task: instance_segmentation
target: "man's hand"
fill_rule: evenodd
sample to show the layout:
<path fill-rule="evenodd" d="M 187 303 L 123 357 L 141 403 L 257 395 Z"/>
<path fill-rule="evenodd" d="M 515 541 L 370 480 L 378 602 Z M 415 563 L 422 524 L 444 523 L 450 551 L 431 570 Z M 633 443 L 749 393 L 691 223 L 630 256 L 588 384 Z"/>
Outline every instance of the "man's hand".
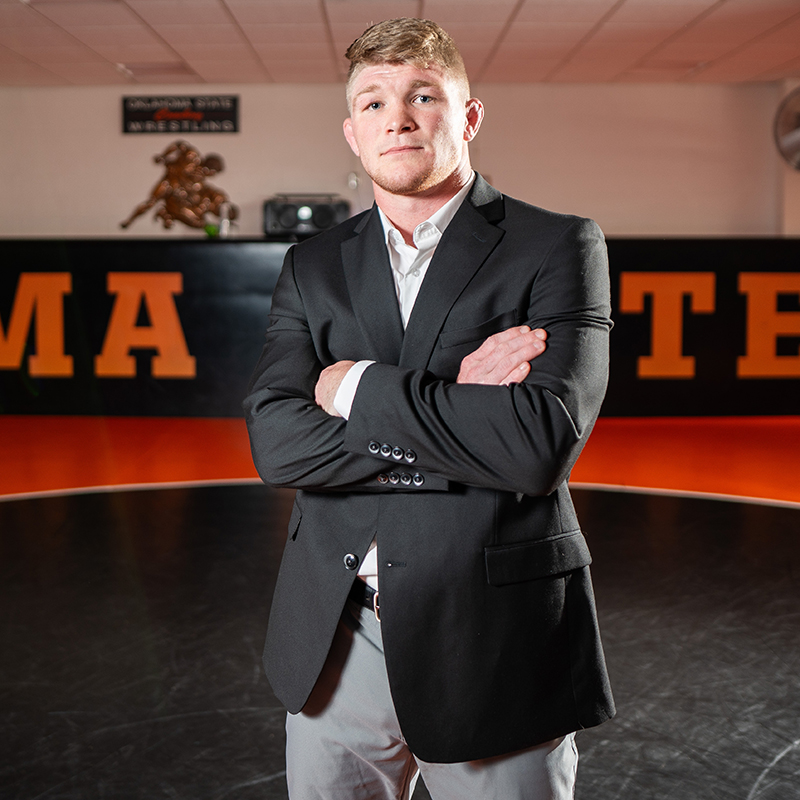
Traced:
<path fill-rule="evenodd" d="M 547 334 L 544 329 L 531 330 L 530 326 L 518 326 L 490 336 L 480 347 L 462 360 L 457 383 L 464 384 L 507 385 L 522 381 L 530 371 L 530 361 L 545 351 Z"/>
<path fill-rule="evenodd" d="M 334 407 L 333 402 L 340 385 L 346 374 L 355 363 L 354 361 L 339 361 L 328 367 L 322 371 L 315 387 L 315 400 L 318 405 L 331 416 L 342 417 Z"/>
<path fill-rule="evenodd" d="M 530 361 L 545 351 L 546 330 L 540 329 L 531 330 L 530 326 L 518 326 L 491 336 L 476 350 L 462 360 L 457 383 L 466 384 L 507 385 L 522 381 L 530 371 Z M 322 371 L 315 387 L 315 402 L 328 414 L 335 417 L 342 417 L 332 404 L 342 381 L 355 361 L 338 361 Z"/>

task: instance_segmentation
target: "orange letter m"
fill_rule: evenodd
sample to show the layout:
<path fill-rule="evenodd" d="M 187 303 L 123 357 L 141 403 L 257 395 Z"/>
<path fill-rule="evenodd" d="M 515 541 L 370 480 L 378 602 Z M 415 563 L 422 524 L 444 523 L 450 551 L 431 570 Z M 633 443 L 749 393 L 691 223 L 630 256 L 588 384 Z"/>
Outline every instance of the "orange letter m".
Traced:
<path fill-rule="evenodd" d="M 21 368 L 26 344 L 35 313 L 35 327 L 36 355 L 30 355 L 28 364 L 29 374 L 34 377 L 71 377 L 73 373 L 73 358 L 64 353 L 64 295 L 71 293 L 71 275 L 67 273 L 20 273 L 18 284 L 6 332 L 0 319 L 0 370 L 17 370 Z"/>

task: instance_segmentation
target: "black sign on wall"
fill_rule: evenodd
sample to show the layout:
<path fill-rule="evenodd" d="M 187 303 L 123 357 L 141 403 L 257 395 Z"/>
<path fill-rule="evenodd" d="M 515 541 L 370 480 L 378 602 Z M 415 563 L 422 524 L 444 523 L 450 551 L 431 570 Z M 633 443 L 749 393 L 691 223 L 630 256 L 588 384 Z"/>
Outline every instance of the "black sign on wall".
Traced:
<path fill-rule="evenodd" d="M 123 133 L 139 134 L 158 133 L 181 134 L 212 133 L 239 133 L 239 97 L 234 95 L 174 96 L 124 96 L 122 100 L 123 122 Z"/>
<path fill-rule="evenodd" d="M 203 241 L 119 240 L 0 240 L 0 403 L 0 413 L 189 416 L 237 416 L 263 342 L 272 293 L 288 243 L 235 240 Z M 602 412 L 605 416 L 706 416 L 800 414 L 800 239 L 692 240 L 609 240 L 612 311 L 610 382 Z"/>
<path fill-rule="evenodd" d="M 602 413 L 607 416 L 800 415 L 800 239 L 703 239 L 613 240 L 608 241 L 612 288 L 611 377 Z"/>
<path fill-rule="evenodd" d="M 0 262 L 10 266 L 0 271 L 0 413 L 31 414 L 239 417 L 248 382 L 263 345 L 272 294 L 288 244 L 226 240 L 0 240 Z"/>

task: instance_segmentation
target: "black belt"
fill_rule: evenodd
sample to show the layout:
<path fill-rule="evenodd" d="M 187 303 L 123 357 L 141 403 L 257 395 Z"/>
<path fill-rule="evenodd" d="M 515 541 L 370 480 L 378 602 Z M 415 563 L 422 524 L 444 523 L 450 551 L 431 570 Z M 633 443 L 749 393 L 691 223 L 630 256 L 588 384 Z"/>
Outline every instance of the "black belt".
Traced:
<path fill-rule="evenodd" d="M 374 589 L 361 579 L 357 578 L 354 582 L 349 593 L 349 599 L 357 604 L 373 611 L 378 621 L 380 622 L 380 613 L 379 592 Z"/>

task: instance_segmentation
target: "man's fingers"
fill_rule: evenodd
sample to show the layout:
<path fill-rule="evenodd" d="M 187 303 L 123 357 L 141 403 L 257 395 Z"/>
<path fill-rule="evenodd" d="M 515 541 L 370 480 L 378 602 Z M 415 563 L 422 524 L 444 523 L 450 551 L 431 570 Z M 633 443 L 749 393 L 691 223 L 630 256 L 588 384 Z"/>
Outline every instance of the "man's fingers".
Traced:
<path fill-rule="evenodd" d="M 478 360 L 482 360 L 488 357 L 499 349 L 513 347 L 515 341 L 528 334 L 532 333 L 529 326 L 520 326 L 508 329 L 488 337 L 473 354 Z"/>
<path fill-rule="evenodd" d="M 524 349 L 537 355 L 544 350 L 543 344 L 548 334 L 542 329 L 531 330 L 528 326 L 521 326 L 505 330 L 488 338 L 472 355 L 480 362 L 486 359 L 496 360 Z"/>
<path fill-rule="evenodd" d="M 531 366 L 529 361 L 525 361 L 515 369 L 498 384 L 506 386 L 523 381 L 530 371 Z"/>
<path fill-rule="evenodd" d="M 531 330 L 529 326 L 518 326 L 501 332 L 490 337 L 475 351 L 463 359 L 457 383 L 477 383 L 493 385 L 505 385 L 519 381 L 526 377 L 530 369 L 529 362 L 545 351 L 547 334 L 543 329 Z"/>

